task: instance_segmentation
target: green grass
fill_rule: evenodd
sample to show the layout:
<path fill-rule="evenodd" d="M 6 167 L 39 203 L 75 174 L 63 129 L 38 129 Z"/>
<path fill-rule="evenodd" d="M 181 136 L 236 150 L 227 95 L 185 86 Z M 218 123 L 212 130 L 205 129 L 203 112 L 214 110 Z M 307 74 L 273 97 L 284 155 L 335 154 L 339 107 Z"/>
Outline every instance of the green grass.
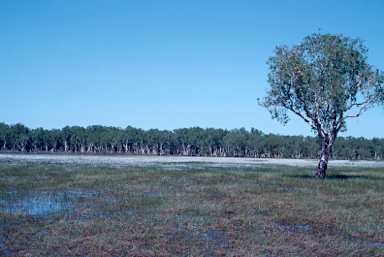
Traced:
<path fill-rule="evenodd" d="M 178 170 L 155 168 L 117 168 L 82 166 L 26 165 L 0 165 L 0 255 L 9 256 L 384 256 L 384 173 L 382 168 L 329 168 L 327 180 L 313 179 L 314 169 L 279 166 L 266 166 L 257 169 L 243 168 L 221 168 L 193 169 L 193 163 L 188 169 Z"/>

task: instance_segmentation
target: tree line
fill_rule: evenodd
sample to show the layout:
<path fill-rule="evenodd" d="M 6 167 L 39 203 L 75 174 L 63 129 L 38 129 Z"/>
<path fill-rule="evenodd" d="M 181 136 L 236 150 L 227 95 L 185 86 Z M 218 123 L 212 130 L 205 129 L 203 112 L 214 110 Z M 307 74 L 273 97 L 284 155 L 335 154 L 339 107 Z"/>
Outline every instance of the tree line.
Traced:
<path fill-rule="evenodd" d="M 86 127 L 76 126 L 67 126 L 61 129 L 53 129 L 49 130 L 41 128 L 31 129 L 21 123 L 10 125 L 0 122 L 0 151 L 27 152 L 47 152 L 70 153 L 155 155 L 209 156 L 222 157 L 286 158 L 319 158 L 320 149 L 317 137 L 303 136 L 288 136 L 273 134 L 266 134 L 253 128 L 249 131 L 243 128 L 230 130 L 210 128 L 205 129 L 198 127 L 176 129 L 172 131 L 155 129 L 145 130 L 129 126 L 124 128 L 96 125 Z M 340 137 L 332 149 L 332 159 L 381 159 L 384 155 L 384 139 L 377 138 L 371 139 L 348 137 Z"/>

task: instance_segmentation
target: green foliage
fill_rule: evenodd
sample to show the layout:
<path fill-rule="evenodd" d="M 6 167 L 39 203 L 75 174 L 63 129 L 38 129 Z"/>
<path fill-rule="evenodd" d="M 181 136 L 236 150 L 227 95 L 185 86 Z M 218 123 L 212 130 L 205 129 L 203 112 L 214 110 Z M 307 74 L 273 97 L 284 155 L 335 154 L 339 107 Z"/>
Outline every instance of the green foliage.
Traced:
<path fill-rule="evenodd" d="M 337 133 L 346 129 L 345 122 L 347 118 L 357 117 L 368 108 L 376 104 L 381 104 L 383 99 L 383 73 L 377 70 L 366 62 L 367 58 L 367 49 L 359 38 L 353 39 L 341 36 L 320 33 L 307 36 L 301 44 L 292 47 L 284 46 L 276 47 L 274 56 L 270 57 L 268 63 L 271 71 L 268 77 L 270 87 L 266 97 L 259 103 L 268 109 L 274 117 L 284 124 L 289 121 L 288 110 L 299 116 L 313 128 L 317 133 L 328 134 L 332 131 Z"/>

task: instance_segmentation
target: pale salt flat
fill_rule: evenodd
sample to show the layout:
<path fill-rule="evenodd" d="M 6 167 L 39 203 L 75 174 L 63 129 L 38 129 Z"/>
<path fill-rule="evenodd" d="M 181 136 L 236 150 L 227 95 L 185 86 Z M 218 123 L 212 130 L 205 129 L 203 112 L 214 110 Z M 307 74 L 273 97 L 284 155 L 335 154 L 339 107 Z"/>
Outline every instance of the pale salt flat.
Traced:
<path fill-rule="evenodd" d="M 146 156 L 124 155 L 79 155 L 57 154 L 42 154 L 0 153 L 0 164 L 25 164 L 29 163 L 61 165 L 85 165 L 100 166 L 123 167 L 133 167 L 138 166 L 143 167 L 148 166 L 182 167 L 244 167 L 258 167 L 268 165 L 284 165 L 300 167 L 316 167 L 319 160 L 309 159 L 288 159 L 266 158 L 241 158 L 219 157 L 198 157 L 176 156 Z M 348 167 L 384 167 L 384 161 L 371 161 L 367 160 L 361 161 L 337 160 L 329 160 L 329 166 Z"/>

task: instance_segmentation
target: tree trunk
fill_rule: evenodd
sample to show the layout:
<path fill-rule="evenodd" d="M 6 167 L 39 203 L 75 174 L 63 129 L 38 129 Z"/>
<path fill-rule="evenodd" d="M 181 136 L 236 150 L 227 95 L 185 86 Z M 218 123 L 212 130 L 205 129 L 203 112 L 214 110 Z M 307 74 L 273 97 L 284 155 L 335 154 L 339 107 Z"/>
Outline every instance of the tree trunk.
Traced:
<path fill-rule="evenodd" d="M 329 157 L 322 156 L 320 160 L 318 165 L 318 169 L 316 174 L 316 178 L 325 178 L 326 176 L 326 174 L 328 162 L 327 158 Z"/>
<path fill-rule="evenodd" d="M 329 157 L 331 153 L 332 149 L 332 144 L 334 140 L 331 139 L 336 138 L 333 136 L 331 137 L 327 135 L 323 138 L 322 139 L 322 143 L 321 145 L 322 147 L 320 160 L 318 166 L 317 172 L 315 176 L 317 177 L 315 178 L 325 178 L 328 164 Z"/>
<path fill-rule="evenodd" d="M 126 144 L 123 144 L 124 150 L 127 155 L 128 151 L 128 143 L 124 143 Z"/>

